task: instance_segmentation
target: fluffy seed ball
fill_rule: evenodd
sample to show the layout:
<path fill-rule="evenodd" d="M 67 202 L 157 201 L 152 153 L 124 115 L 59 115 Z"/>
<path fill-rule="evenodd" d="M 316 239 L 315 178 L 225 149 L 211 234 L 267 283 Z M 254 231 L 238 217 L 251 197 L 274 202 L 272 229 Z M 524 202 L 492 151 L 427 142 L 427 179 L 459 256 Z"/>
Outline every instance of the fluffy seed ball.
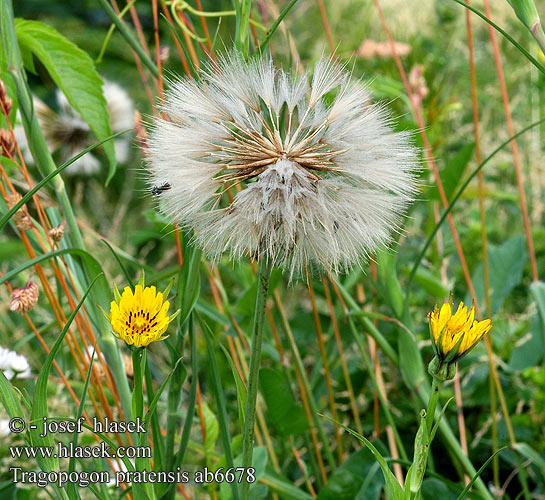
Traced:
<path fill-rule="evenodd" d="M 293 77 L 274 67 L 270 60 L 243 61 L 237 54 L 231 54 L 203 71 L 198 81 L 180 80 L 173 82 L 162 107 L 168 119 L 156 119 L 149 139 L 148 164 L 151 172 L 152 192 L 159 196 L 164 213 L 184 226 L 194 230 L 196 241 L 210 258 L 217 259 L 226 252 L 235 260 L 245 255 L 271 259 L 275 265 L 287 267 L 291 273 L 303 271 L 306 265 L 335 272 L 348 269 L 389 241 L 391 232 L 399 227 L 400 217 L 415 192 L 415 172 L 418 168 L 418 152 L 410 143 L 410 134 L 393 131 L 388 112 L 382 106 L 371 104 L 369 91 L 331 60 L 321 60 L 316 65 L 312 76 Z"/>

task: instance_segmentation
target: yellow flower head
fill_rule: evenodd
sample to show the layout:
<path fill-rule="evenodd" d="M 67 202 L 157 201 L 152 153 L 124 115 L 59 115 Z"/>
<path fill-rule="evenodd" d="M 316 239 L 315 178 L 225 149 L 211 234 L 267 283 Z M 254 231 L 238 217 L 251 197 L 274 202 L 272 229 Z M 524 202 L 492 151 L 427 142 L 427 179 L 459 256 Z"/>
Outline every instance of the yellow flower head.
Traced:
<path fill-rule="evenodd" d="M 109 318 L 114 334 L 130 345 L 137 347 L 145 347 L 151 343 L 164 339 L 163 335 L 169 324 L 177 315 L 179 311 L 171 316 L 167 315 L 171 303 L 163 298 L 168 294 L 169 286 L 165 293 L 157 292 L 155 286 L 145 287 L 142 278 L 140 282 L 135 288 L 134 293 L 130 287 L 125 287 L 121 296 L 115 287 L 115 296 L 116 300 L 111 302 Z"/>
<path fill-rule="evenodd" d="M 429 313 L 430 325 L 430 330 L 436 354 L 442 360 L 449 362 L 454 361 L 469 352 L 492 327 L 490 318 L 483 321 L 478 321 L 474 319 L 475 313 L 474 305 L 469 310 L 461 301 L 455 314 L 452 313 L 452 307 L 451 303 L 444 303 L 440 309 L 436 306 L 434 310 Z"/>

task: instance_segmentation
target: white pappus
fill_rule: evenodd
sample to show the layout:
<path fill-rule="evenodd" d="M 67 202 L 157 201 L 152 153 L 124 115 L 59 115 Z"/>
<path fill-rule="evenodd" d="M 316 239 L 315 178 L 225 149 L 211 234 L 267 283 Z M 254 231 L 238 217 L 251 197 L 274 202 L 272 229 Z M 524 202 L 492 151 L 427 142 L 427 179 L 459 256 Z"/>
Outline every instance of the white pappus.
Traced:
<path fill-rule="evenodd" d="M 292 276 L 305 270 L 306 266 L 334 272 L 347 270 L 388 242 L 393 231 L 398 230 L 401 216 L 416 192 L 416 173 L 419 169 L 418 150 L 412 146 L 410 133 L 394 131 L 389 113 L 384 106 L 371 103 L 369 90 L 331 59 L 319 60 L 311 76 L 294 77 L 276 68 L 269 59 L 244 61 L 234 52 L 203 69 L 199 81 L 183 79 L 172 82 L 161 107 L 169 119 L 156 118 L 150 135 L 147 161 L 152 185 L 169 184 L 170 188 L 159 195 L 164 213 L 184 226 L 194 230 L 196 242 L 210 258 L 217 259 L 226 252 L 236 260 L 244 255 L 271 259 L 274 264 L 287 268 Z"/>

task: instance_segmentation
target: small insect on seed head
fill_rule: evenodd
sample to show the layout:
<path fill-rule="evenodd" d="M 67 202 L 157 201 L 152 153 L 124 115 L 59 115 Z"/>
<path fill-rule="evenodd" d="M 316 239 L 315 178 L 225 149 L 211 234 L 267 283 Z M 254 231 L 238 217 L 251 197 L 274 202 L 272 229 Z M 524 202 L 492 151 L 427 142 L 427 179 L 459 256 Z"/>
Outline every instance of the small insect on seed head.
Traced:
<path fill-rule="evenodd" d="M 158 196 L 165 191 L 167 191 L 171 189 L 171 184 L 167 182 L 165 182 L 160 185 L 151 187 L 151 194 L 154 196 Z"/>

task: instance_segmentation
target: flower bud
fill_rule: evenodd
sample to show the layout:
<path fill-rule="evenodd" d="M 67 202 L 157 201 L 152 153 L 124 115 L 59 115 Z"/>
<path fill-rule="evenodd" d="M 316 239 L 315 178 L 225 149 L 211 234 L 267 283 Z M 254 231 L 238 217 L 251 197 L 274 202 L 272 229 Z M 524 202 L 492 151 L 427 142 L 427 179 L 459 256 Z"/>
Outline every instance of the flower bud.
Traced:
<path fill-rule="evenodd" d="M 474 319 L 475 313 L 474 305 L 469 310 L 461 301 L 457 310 L 454 314 L 451 301 L 442 305 L 440 309 L 436 306 L 434 310 L 428 314 L 429 319 L 430 335 L 435 355 L 428 367 L 428 373 L 439 380 L 449 380 L 455 377 L 457 360 L 468 353 L 492 327 L 490 318 L 480 322 Z"/>
<path fill-rule="evenodd" d="M 21 314 L 27 313 L 29 311 L 36 305 L 39 295 L 39 290 L 37 285 L 33 282 L 29 280 L 24 288 L 19 288 L 12 290 L 11 299 L 9 307 L 11 311 Z"/>

